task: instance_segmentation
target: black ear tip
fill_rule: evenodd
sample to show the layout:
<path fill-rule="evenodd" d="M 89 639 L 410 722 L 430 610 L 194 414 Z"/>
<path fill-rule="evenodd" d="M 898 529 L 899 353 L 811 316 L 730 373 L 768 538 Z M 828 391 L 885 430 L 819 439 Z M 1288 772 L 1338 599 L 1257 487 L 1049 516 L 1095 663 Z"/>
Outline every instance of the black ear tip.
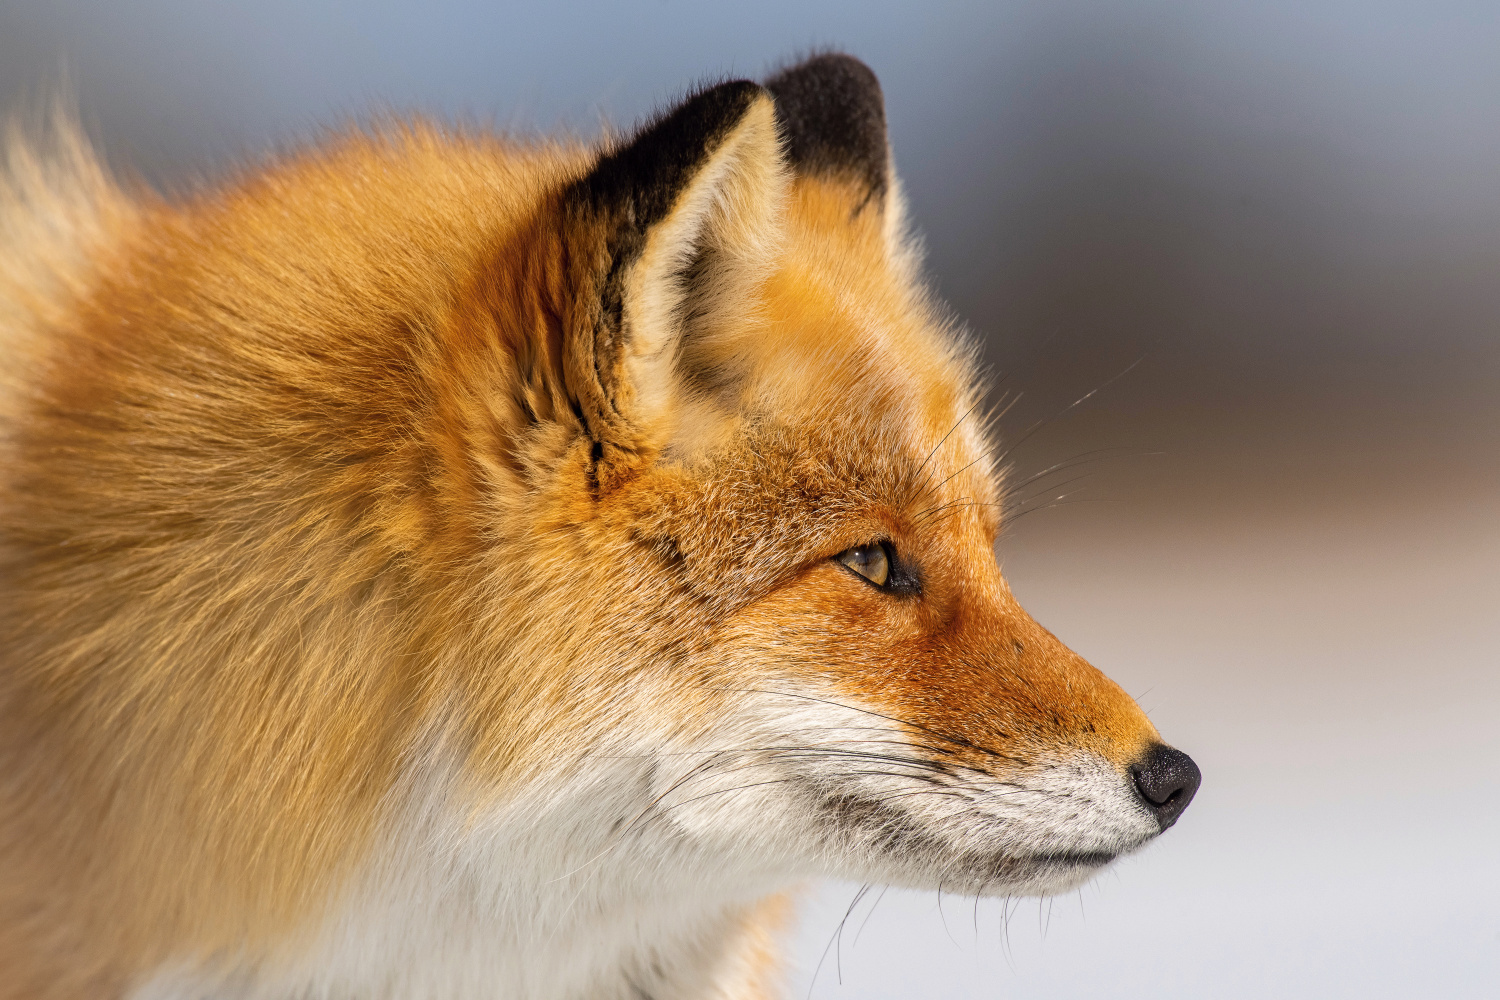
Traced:
<path fill-rule="evenodd" d="M 879 83 L 875 73 L 862 60 L 842 52 L 829 51 L 813 55 L 794 65 L 780 71 L 767 82 L 767 87 L 774 91 L 780 82 L 794 76 L 814 77 L 823 82 L 841 86 L 845 89 L 880 92 Z"/>
<path fill-rule="evenodd" d="M 767 89 L 754 81 L 739 79 L 703 86 L 689 94 L 675 106 L 660 114 L 637 133 L 635 142 L 657 136 L 680 135 L 692 142 L 699 141 L 706 145 L 714 144 L 737 123 L 757 97 L 767 95 Z"/>
<path fill-rule="evenodd" d="M 828 51 L 811 57 L 774 75 L 765 85 L 777 102 L 777 113 L 786 140 L 788 157 L 794 167 L 808 173 L 841 173 L 862 181 L 877 199 L 887 190 L 888 157 L 883 96 L 877 76 L 864 62 L 846 54 Z"/>
<path fill-rule="evenodd" d="M 757 97 L 767 93 L 767 88 L 760 84 L 747 79 L 734 79 L 703 86 L 689 95 L 681 104 L 688 105 L 699 103 L 716 107 L 742 109 L 747 106 Z"/>
<path fill-rule="evenodd" d="M 627 142 L 601 156 L 591 173 L 571 185 L 568 199 L 595 212 L 615 210 L 627 205 L 638 226 L 647 227 L 663 218 L 706 157 L 737 126 L 756 99 L 767 95 L 766 88 L 750 80 L 732 80 L 702 87 L 644 125 Z"/>

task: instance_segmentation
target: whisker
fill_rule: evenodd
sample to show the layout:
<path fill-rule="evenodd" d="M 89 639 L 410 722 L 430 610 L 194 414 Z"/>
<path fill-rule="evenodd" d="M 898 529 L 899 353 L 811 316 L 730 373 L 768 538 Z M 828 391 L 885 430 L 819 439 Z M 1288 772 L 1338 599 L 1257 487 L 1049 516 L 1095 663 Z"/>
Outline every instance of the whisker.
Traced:
<path fill-rule="evenodd" d="M 1052 484 L 1028 497 L 1016 497 L 1015 510 L 1023 509 L 1027 503 L 1031 503 L 1043 496 L 1051 493 L 1056 490 L 1061 490 L 1078 483 L 1086 481 L 1092 477 L 1092 473 L 1084 473 L 1059 483 Z M 1069 495 L 1065 493 L 1058 497 Z"/>
<path fill-rule="evenodd" d="M 1004 503 L 979 502 L 966 498 L 962 500 L 953 502 L 942 507 L 933 509 L 932 514 L 937 515 L 945 513 L 953 514 L 960 510 L 972 507 L 995 507 L 1004 508 Z"/>
<path fill-rule="evenodd" d="M 840 922 L 836 931 L 837 944 L 835 948 L 837 983 L 842 986 L 841 956 L 842 944 L 842 934 L 847 921 L 859 903 L 869 891 L 872 886 L 866 882 L 857 893 Z"/>
<path fill-rule="evenodd" d="M 1019 392 L 1013 395 L 1006 393 L 993 403 L 983 419 L 985 436 L 993 436 L 994 427 L 1020 400 L 1024 394 Z M 918 468 L 914 474 L 914 478 L 923 477 L 925 469 L 942 445 L 962 423 L 978 406 L 976 401 L 943 438 Z M 918 500 L 931 495 L 941 488 L 942 483 L 934 483 L 931 476 L 927 475 L 927 485 L 914 495 L 913 499 Z"/>
<path fill-rule="evenodd" d="M 829 699 L 795 693 L 761 689 L 739 689 L 728 688 L 719 690 L 738 693 L 763 694 L 773 696 L 794 698 L 827 705 L 880 718 L 916 729 L 935 737 L 944 742 L 985 753 L 995 758 L 1023 765 L 1030 762 L 1000 752 L 961 737 L 954 737 L 919 723 L 856 706 L 846 704 Z"/>
<path fill-rule="evenodd" d="M 1141 363 L 1146 357 L 1142 355 L 1119 372 L 1050 416 L 1036 422 L 1023 433 L 1021 437 L 1009 443 L 1005 451 L 1001 453 L 999 461 L 1003 462 L 1013 451 L 1036 433 L 1044 426 L 1062 417 L 1126 375 Z"/>
<path fill-rule="evenodd" d="M 859 928 L 856 932 L 853 944 L 857 947 L 858 941 L 865 927 L 873 915 L 875 910 L 883 899 L 886 892 L 890 887 L 887 885 L 882 887 L 879 895 L 867 913 Z"/>
<path fill-rule="evenodd" d="M 1088 503 L 1109 504 L 1120 503 L 1124 501 L 1099 498 L 1091 498 L 1067 500 L 1060 499 L 1055 502 L 1051 502 L 1016 512 L 1008 516 L 1008 523 L 1013 524 L 1022 517 L 1044 510 L 1065 506 Z"/>
<path fill-rule="evenodd" d="M 944 435 L 918 468 L 915 474 L 920 476 L 930 461 L 958 428 L 973 412 L 981 403 L 977 401 L 967 409 Z"/>
<path fill-rule="evenodd" d="M 698 772 L 708 767 L 712 762 L 712 758 L 698 766 L 643 806 L 630 820 L 625 823 L 605 849 L 576 868 L 554 879 L 550 880 L 546 884 L 564 880 L 592 865 L 616 849 L 639 820 L 648 814 L 666 796 Z"/>
<path fill-rule="evenodd" d="M 1009 494 L 1024 488 L 1052 474 L 1098 461 L 1111 454 L 1130 453 L 1131 449 L 1115 447 L 1097 449 L 1074 456 L 1031 475 L 1017 483 L 1006 483 L 1005 493 Z"/>
<path fill-rule="evenodd" d="M 759 782 L 755 782 L 723 789 L 717 789 L 702 793 L 691 798 L 664 806 L 662 812 L 683 807 L 692 803 L 718 795 L 727 794 L 759 787 L 790 782 L 798 779 L 792 776 L 788 776 Z"/>
<path fill-rule="evenodd" d="M 647 752 L 628 754 L 588 754 L 591 758 L 603 760 L 657 759 L 724 753 L 743 753 L 785 750 L 812 750 L 837 749 L 831 746 L 784 746 L 707 748 L 698 750 L 663 752 L 659 753 Z M 899 739 L 844 739 L 839 742 L 857 745 L 887 745 L 946 754 L 951 752 L 941 748 Z M 835 732 L 847 730 L 881 732 L 890 732 L 883 727 L 815 727 L 800 729 L 799 733 Z"/>

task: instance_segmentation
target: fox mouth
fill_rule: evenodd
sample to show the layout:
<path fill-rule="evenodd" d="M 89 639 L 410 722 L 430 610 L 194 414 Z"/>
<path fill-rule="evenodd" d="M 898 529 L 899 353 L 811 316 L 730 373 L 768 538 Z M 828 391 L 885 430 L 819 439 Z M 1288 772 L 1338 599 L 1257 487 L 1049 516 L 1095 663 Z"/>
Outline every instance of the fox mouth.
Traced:
<path fill-rule="evenodd" d="M 1092 851 L 1023 855 L 1005 855 L 992 862 L 994 870 L 993 878 L 998 881 L 1030 881 L 1041 878 L 1076 875 L 1101 869 L 1114 861 L 1120 855 L 1107 851 Z"/>
<path fill-rule="evenodd" d="M 1019 854 L 1006 852 L 984 855 L 972 855 L 945 866 L 950 873 L 949 880 L 969 883 L 978 894 L 1004 893 L 1045 894 L 1073 888 L 1090 878 L 1119 857 L 1118 852 L 1108 851 Z"/>
<path fill-rule="evenodd" d="M 980 893 L 998 891 L 1047 892 L 1076 885 L 1117 859 L 1124 852 L 1112 849 L 1029 851 L 1019 843 L 993 849 L 958 850 L 911 812 L 881 801 L 847 795 L 825 797 L 822 802 L 823 812 L 833 820 L 835 826 L 863 841 L 881 855 L 919 861 L 943 870 L 945 883 L 967 883 Z"/>
<path fill-rule="evenodd" d="M 1010 858 L 1007 863 L 1035 867 L 1102 867 L 1111 863 L 1119 856 L 1115 852 L 1095 851 L 1083 852 L 1033 855 Z"/>

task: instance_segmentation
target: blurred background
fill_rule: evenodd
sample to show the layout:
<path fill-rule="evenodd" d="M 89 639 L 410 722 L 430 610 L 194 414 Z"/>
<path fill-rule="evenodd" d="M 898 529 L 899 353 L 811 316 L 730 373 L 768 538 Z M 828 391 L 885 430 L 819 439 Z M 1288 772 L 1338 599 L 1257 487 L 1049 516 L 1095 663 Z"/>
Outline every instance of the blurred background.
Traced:
<path fill-rule="evenodd" d="M 838 46 L 867 60 L 884 82 L 893 145 L 935 284 L 981 340 L 1009 409 L 1017 513 L 999 549 L 1015 590 L 1035 616 L 1140 699 L 1168 740 L 1194 755 L 1206 777 L 1194 806 L 1165 838 L 1072 897 L 1008 903 L 876 890 L 851 907 L 859 886 L 817 886 L 793 936 L 790 998 L 1127 997 L 1492 997 L 1500 995 L 1500 112 L 1500 4 L 1454 2 L 939 2 L 579 3 L 516 7 L 504 3 L 154 0 L 0 0 L 0 107 L 23 107 L 67 79 L 112 164 L 171 191 L 348 117 L 392 107 L 525 129 L 627 124 L 704 76 L 755 75 L 812 46 Z"/>

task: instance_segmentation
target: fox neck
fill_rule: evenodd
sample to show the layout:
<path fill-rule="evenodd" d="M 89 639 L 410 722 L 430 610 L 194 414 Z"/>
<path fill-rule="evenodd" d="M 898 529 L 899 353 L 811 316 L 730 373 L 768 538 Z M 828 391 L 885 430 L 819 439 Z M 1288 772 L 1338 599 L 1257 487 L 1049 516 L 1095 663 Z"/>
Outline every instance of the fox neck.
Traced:
<path fill-rule="evenodd" d="M 534 790 L 483 811 L 452 793 L 452 783 L 430 780 L 422 797 L 413 797 L 382 847 L 317 932 L 285 955 L 212 971 L 189 968 L 166 969 L 135 993 L 133 1000 L 196 1000 L 206 996 L 254 1000 L 295 996 L 378 997 L 442 1000 L 476 997 L 654 1000 L 709 996 L 759 996 L 758 983 L 770 974 L 763 960 L 766 899 L 793 879 L 740 870 L 692 847 L 651 812 L 652 769 L 649 764 L 629 761 L 592 769 L 566 786 Z"/>

